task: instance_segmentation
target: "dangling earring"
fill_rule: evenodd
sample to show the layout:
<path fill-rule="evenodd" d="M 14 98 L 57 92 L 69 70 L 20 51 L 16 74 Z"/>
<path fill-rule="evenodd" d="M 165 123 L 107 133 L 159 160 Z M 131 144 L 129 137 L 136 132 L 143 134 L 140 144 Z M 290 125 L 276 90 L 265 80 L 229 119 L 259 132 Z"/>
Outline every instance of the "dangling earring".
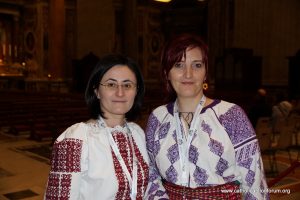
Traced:
<path fill-rule="evenodd" d="M 205 90 L 205 92 L 208 88 L 208 83 L 203 83 L 203 90 Z"/>

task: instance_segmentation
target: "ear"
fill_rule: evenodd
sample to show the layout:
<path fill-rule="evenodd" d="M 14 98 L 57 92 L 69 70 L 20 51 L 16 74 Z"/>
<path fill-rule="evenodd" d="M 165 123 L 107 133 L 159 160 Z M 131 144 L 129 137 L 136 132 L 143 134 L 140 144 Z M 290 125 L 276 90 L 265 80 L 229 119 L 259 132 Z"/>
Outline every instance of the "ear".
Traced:
<path fill-rule="evenodd" d="M 99 95 L 97 87 L 96 89 L 95 87 L 94 92 L 98 99 L 100 99 L 100 95 Z"/>
<path fill-rule="evenodd" d="M 166 71 L 164 71 L 164 75 L 166 80 L 170 80 L 169 76 L 169 72 L 168 75 Z"/>

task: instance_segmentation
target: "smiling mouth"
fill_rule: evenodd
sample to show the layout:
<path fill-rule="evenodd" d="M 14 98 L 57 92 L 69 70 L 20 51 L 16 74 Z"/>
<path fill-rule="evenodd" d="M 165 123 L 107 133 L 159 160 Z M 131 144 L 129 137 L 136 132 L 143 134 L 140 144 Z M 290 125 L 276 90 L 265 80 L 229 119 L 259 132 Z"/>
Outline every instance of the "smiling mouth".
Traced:
<path fill-rule="evenodd" d="M 182 84 L 186 85 L 190 85 L 194 83 L 192 82 L 182 82 Z"/>
<path fill-rule="evenodd" d="M 125 103 L 127 101 L 113 101 L 111 102 L 118 103 Z"/>

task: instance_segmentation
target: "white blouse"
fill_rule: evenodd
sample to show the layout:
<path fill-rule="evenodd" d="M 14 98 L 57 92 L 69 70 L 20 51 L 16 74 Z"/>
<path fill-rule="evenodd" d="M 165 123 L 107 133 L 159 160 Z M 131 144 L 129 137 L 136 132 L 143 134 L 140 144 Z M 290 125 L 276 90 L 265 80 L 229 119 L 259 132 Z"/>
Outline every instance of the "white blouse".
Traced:
<path fill-rule="evenodd" d="M 194 116 L 194 120 L 198 121 L 197 130 L 193 136 L 191 143 L 188 147 L 187 161 L 185 161 L 188 177 L 187 186 L 192 188 L 219 185 L 238 181 L 240 184 L 240 191 L 244 199 L 249 200 L 258 199 L 260 200 L 269 198 L 262 160 L 258 143 L 254 130 L 248 118 L 242 108 L 237 105 L 227 102 L 219 100 L 215 100 L 210 105 L 203 108 L 200 115 Z M 182 141 L 178 139 L 179 130 L 176 118 L 176 105 L 173 102 L 159 107 L 154 110 L 149 117 L 146 132 L 146 137 L 148 153 L 150 158 L 150 172 L 148 192 L 145 198 L 154 200 L 163 199 L 169 199 L 166 191 L 162 184 L 162 179 L 177 185 L 181 185 L 186 186 L 186 181 L 184 171 L 181 164 L 182 160 L 180 152 L 180 146 Z"/>
<path fill-rule="evenodd" d="M 142 199 L 148 182 L 148 168 L 149 162 L 145 145 L 145 139 L 144 132 L 136 123 L 129 123 L 124 127 L 118 126 L 114 128 L 106 128 L 103 123 L 85 123 L 81 122 L 73 125 L 61 134 L 54 143 L 51 162 L 51 167 L 44 199 L 83 199 L 87 200 L 98 199 L 130 199 L 130 187 L 124 171 L 110 145 L 107 133 L 111 133 L 115 142 L 131 176 L 132 176 L 133 157 L 132 150 L 128 133 L 128 126 L 132 134 L 133 147 L 137 162 L 137 199 Z"/>

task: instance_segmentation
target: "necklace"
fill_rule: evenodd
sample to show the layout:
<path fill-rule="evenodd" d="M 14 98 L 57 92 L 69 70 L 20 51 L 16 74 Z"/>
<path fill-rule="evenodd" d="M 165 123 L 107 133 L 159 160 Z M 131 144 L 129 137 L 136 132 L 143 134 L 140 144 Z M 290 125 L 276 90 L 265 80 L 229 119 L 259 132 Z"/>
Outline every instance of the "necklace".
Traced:
<path fill-rule="evenodd" d="M 194 116 L 194 112 L 179 112 L 179 117 L 183 119 L 186 123 L 188 126 L 188 128 L 190 128 L 192 120 Z"/>

